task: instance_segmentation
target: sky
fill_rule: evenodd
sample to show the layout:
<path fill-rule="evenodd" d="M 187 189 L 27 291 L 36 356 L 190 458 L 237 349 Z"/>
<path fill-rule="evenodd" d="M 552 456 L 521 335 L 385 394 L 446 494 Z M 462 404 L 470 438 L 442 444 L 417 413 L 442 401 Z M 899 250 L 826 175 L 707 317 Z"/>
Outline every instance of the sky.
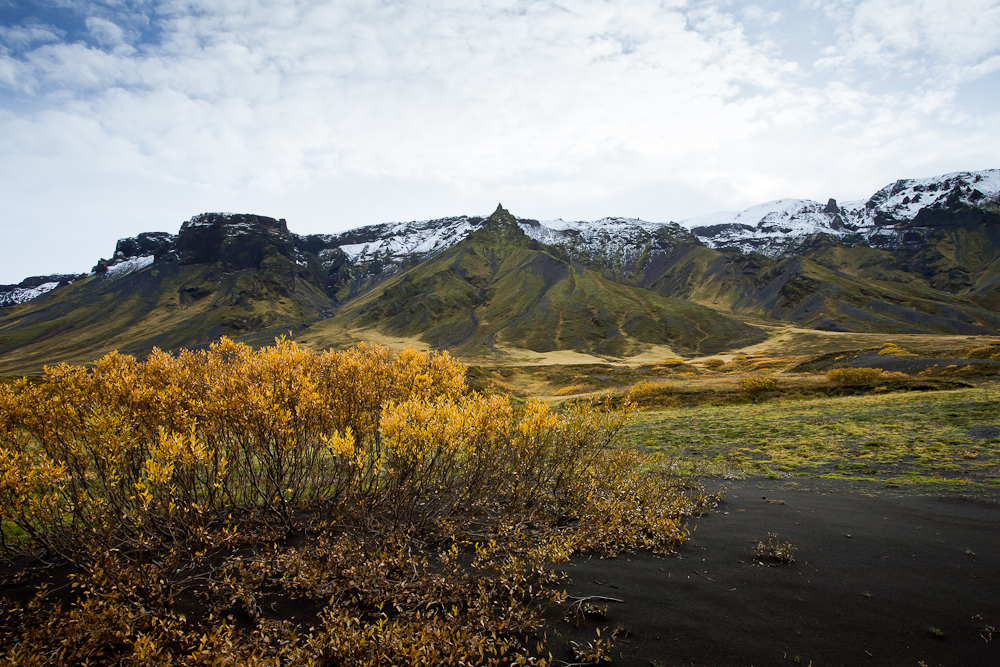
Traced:
<path fill-rule="evenodd" d="M 665 222 L 787 197 L 858 200 L 899 179 L 1000 166 L 1000 0 L 540 0 L 251 0 L 0 0 L 0 283 L 16 283 L 28 275 L 86 271 L 113 252 L 116 239 L 148 231 L 176 232 L 183 221 L 208 210 L 283 217 L 297 234 L 335 232 L 367 224 L 489 213 L 500 203 L 520 218 L 589 220 L 618 215 Z"/>

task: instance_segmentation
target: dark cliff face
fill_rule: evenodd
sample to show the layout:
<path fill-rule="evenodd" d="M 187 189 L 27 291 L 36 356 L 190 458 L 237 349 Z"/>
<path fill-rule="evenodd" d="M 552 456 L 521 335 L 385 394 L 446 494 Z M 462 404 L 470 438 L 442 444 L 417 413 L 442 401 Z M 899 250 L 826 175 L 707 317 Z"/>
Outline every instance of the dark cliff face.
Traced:
<path fill-rule="evenodd" d="M 943 205 L 938 205 L 921 209 L 907 227 L 969 227 L 979 225 L 1000 225 L 1000 214 L 975 206 L 971 206 L 956 198 L 949 197 Z"/>
<path fill-rule="evenodd" d="M 320 285 L 328 293 L 333 294 L 341 283 L 351 278 L 356 269 L 339 247 L 345 240 L 335 235 L 319 234 L 300 236 L 289 232 L 285 220 L 250 214 L 204 213 L 185 221 L 176 235 L 163 232 L 150 232 L 119 240 L 111 260 L 100 260 L 93 270 L 98 274 L 106 273 L 114 265 L 136 258 L 153 256 L 155 262 L 178 262 L 183 266 L 201 264 L 218 265 L 227 272 L 274 267 L 274 259 L 282 258 L 300 265 L 302 276 Z"/>
<path fill-rule="evenodd" d="M 175 236 L 166 232 L 144 232 L 135 237 L 120 239 L 116 245 L 113 261 L 123 261 L 135 257 L 154 256 L 156 262 L 171 258 L 174 247 Z"/>
<path fill-rule="evenodd" d="M 270 256 L 279 255 L 289 259 L 294 259 L 294 239 L 288 230 L 284 219 L 278 220 L 258 215 L 207 213 L 195 217 L 183 224 L 174 242 L 174 250 L 179 261 L 183 264 L 199 264 L 222 263 L 229 270 L 238 270 L 259 267 L 262 261 Z"/>
<path fill-rule="evenodd" d="M 51 274 L 43 276 L 34 276 L 26 278 L 16 285 L 0 285 L 0 291 L 8 291 L 21 288 L 24 289 L 36 288 L 44 284 L 57 283 L 61 286 L 71 283 L 81 278 L 86 277 L 87 274 Z"/>

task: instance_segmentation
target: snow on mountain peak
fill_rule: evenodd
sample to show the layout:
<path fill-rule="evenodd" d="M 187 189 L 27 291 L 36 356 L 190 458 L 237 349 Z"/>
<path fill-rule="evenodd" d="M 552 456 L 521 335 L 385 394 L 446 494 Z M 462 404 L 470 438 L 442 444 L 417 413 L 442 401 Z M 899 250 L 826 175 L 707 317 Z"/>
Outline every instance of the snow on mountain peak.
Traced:
<path fill-rule="evenodd" d="M 800 199 L 782 199 L 756 205 L 740 212 L 719 212 L 687 219 L 679 223 L 694 233 L 703 243 L 713 248 L 734 247 L 746 252 L 756 251 L 772 256 L 791 251 L 806 238 L 820 232 L 838 238 L 857 235 L 869 240 L 886 236 L 888 226 L 913 221 L 921 210 L 952 204 L 962 204 L 975 207 L 983 200 L 996 200 L 1000 193 L 1000 168 L 976 172 L 959 172 L 927 178 L 902 179 L 884 187 L 868 199 L 846 202 L 839 205 L 832 199 L 825 205 L 815 201 Z"/>
<path fill-rule="evenodd" d="M 914 219 L 921 209 L 938 207 L 951 199 L 974 207 L 983 198 L 995 200 L 1000 194 L 1000 169 L 990 169 L 976 172 L 955 172 L 939 176 L 923 178 L 901 179 L 882 188 L 869 199 L 845 203 L 844 208 L 857 226 L 867 226 L 909 221 Z"/>
<path fill-rule="evenodd" d="M 901 179 L 884 187 L 868 199 L 837 204 L 832 198 L 825 204 L 812 200 L 788 198 L 762 203 L 737 212 L 717 212 L 690 218 L 679 223 L 648 222 L 637 218 L 607 217 L 592 221 L 516 219 L 519 227 L 527 236 L 543 244 L 561 247 L 573 256 L 587 256 L 620 267 L 646 254 L 667 252 L 676 245 L 699 241 L 711 248 L 729 248 L 775 256 L 799 251 L 803 243 L 817 234 L 878 247 L 891 247 L 896 241 L 898 224 L 933 225 L 937 211 L 1000 206 L 1000 168 L 973 172 L 957 172 L 926 178 Z M 329 272 L 346 260 L 357 268 L 349 268 L 344 275 L 377 277 L 392 274 L 413 258 L 421 261 L 456 244 L 483 225 L 489 216 L 460 216 L 429 220 L 375 224 L 338 233 L 301 237 L 288 233 L 285 221 L 246 214 L 203 214 L 183 223 L 178 237 L 164 232 L 149 232 L 119 242 L 112 260 L 99 262 L 102 282 L 140 271 L 156 259 L 177 259 L 175 244 L 183 234 L 200 233 L 207 226 L 222 226 L 234 234 L 255 225 L 286 236 L 295 246 L 295 258 L 300 266 L 308 266 L 306 253 L 314 253 Z M 55 288 L 60 282 L 35 282 L 0 289 L 0 307 L 29 300 Z"/>

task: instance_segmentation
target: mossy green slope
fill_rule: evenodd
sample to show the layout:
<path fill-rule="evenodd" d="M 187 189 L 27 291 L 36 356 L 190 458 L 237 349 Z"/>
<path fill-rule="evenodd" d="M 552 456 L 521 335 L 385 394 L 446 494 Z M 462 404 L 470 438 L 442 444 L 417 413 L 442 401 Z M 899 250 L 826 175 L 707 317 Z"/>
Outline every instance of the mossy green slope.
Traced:
<path fill-rule="evenodd" d="M 323 331 L 347 327 L 371 327 L 389 335 L 418 337 L 432 346 L 452 349 L 460 353 L 473 354 L 506 346 L 538 351 L 569 350 L 612 356 L 631 356 L 650 344 L 669 344 L 679 351 L 709 353 L 763 339 L 765 333 L 703 306 L 608 280 L 597 270 L 571 260 L 527 237 L 507 211 L 499 207 L 482 228 L 440 255 L 381 284 L 363 296 L 339 309 L 333 318 L 317 324 L 302 335 L 323 337 Z"/>
<path fill-rule="evenodd" d="M 983 229 L 952 228 L 932 234 L 929 239 L 910 248 L 893 252 L 863 246 L 847 247 L 819 238 L 799 256 L 775 258 L 729 251 L 718 251 L 702 246 L 681 246 L 628 273 L 609 275 L 625 283 L 645 287 L 664 296 L 678 297 L 734 315 L 797 323 L 803 327 L 875 333 L 919 333 L 982 334 L 995 332 L 999 326 L 1000 259 L 995 256 L 999 248 Z"/>
<path fill-rule="evenodd" d="M 183 265 L 177 262 L 156 263 L 142 270 L 116 279 L 93 276 L 16 307 L 4 309 L 0 315 L 0 374 L 38 372 L 43 365 L 63 362 L 86 363 L 114 349 L 142 356 L 155 346 L 164 349 L 201 346 L 223 335 L 238 337 L 274 328 L 296 327 L 316 321 L 321 311 L 334 305 L 316 284 L 302 277 L 302 268 L 282 256 L 274 255 L 263 259 L 258 268 L 227 272 L 216 264 Z"/>

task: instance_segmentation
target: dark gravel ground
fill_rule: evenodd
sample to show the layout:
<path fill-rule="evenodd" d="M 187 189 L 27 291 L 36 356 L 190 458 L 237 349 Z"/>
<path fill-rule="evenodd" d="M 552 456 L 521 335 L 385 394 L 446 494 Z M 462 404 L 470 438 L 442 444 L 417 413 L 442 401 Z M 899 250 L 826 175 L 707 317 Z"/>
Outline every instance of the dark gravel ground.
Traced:
<path fill-rule="evenodd" d="M 699 518 L 692 539 L 673 556 L 632 553 L 605 560 L 594 557 L 575 560 L 565 567 L 572 577 L 569 595 L 613 597 L 624 602 L 604 601 L 609 610 L 605 619 L 587 620 L 578 627 L 560 621 L 554 625 L 554 648 L 567 647 L 555 658 L 573 662 L 567 642 L 593 640 L 596 627 L 622 628 L 612 654 L 614 664 L 655 666 L 844 665 L 957 666 L 1000 665 L 1000 503 L 997 499 L 888 493 L 875 486 L 865 490 L 836 480 L 814 480 L 811 490 L 791 490 L 781 481 L 764 479 L 727 482 L 728 494 L 715 513 Z M 752 559 L 753 546 L 770 532 L 796 546 L 794 562 L 759 564 Z"/>

